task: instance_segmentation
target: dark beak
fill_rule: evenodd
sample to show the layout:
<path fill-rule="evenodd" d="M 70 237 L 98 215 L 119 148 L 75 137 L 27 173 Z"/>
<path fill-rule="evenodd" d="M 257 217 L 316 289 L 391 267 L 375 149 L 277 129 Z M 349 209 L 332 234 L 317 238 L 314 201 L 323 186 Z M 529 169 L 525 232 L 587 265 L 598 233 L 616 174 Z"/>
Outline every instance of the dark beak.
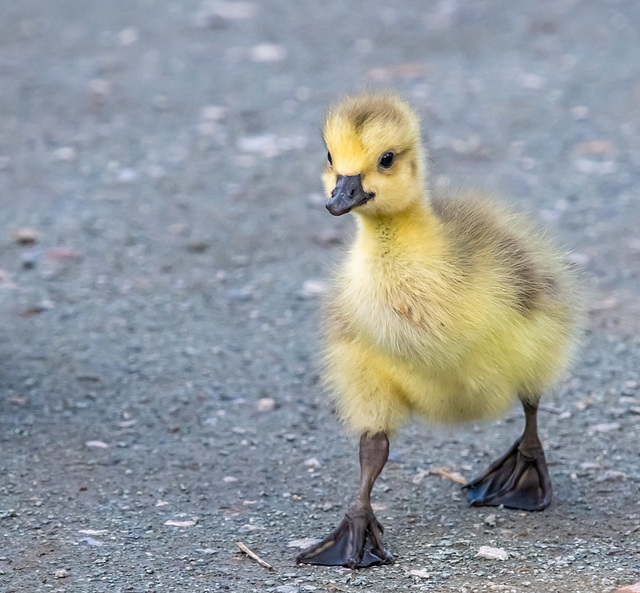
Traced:
<path fill-rule="evenodd" d="M 361 175 L 354 175 L 348 176 L 338 175 L 336 186 L 332 192 L 331 197 L 326 204 L 326 207 L 332 215 L 339 216 L 349 212 L 354 208 L 363 204 L 374 197 L 374 194 L 366 193 L 363 189 Z"/>

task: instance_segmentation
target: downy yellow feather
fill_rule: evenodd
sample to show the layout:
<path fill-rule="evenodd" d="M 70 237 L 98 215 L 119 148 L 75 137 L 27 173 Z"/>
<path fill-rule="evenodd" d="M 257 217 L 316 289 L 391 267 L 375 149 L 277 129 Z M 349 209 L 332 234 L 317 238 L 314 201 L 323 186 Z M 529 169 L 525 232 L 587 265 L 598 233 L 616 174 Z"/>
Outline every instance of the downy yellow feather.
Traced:
<path fill-rule="evenodd" d="M 568 365 L 576 348 L 579 305 L 574 272 L 548 238 L 522 217 L 483 196 L 470 193 L 448 198 L 432 197 L 426 187 L 427 171 L 418 118 L 408 104 L 393 94 L 365 93 L 342 101 L 328 113 L 323 132 L 330 158 L 322 178 L 330 195 L 338 176 L 361 176 L 363 190 L 374 197 L 353 210 L 357 223 L 356 236 L 336 274 L 332 289 L 324 305 L 326 325 L 326 378 L 336 399 L 339 415 L 356 433 L 392 432 L 414 414 L 434 422 L 455 423 L 499 415 L 519 396 L 525 402 L 537 403 L 543 391 L 555 382 Z M 380 157 L 390 151 L 395 157 L 390 168 L 381 167 Z"/>

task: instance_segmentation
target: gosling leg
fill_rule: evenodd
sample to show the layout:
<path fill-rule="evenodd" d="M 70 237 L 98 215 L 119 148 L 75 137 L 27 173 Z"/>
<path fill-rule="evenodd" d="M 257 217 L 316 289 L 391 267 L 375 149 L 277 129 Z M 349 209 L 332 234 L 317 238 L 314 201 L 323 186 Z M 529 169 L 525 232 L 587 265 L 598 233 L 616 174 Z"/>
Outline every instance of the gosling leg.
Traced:
<path fill-rule="evenodd" d="M 537 431 L 537 412 L 538 406 L 523 402 L 526 422 L 523 434 L 503 457 L 493 463 L 485 473 L 465 486 L 468 501 L 471 506 L 502 506 L 529 511 L 541 511 L 551 503 L 552 488 L 545 456 Z"/>
<path fill-rule="evenodd" d="M 302 552 L 297 558 L 298 563 L 332 566 L 345 566 L 351 568 L 364 568 L 375 565 L 393 563 L 393 557 L 386 550 L 382 541 L 383 528 L 376 518 L 371 507 L 370 496 L 374 484 L 387 461 L 389 452 L 389 442 L 386 433 L 365 434 L 361 435 L 359 452 L 361 472 L 359 493 L 349 506 L 343 520 L 337 529 L 319 543 Z"/>

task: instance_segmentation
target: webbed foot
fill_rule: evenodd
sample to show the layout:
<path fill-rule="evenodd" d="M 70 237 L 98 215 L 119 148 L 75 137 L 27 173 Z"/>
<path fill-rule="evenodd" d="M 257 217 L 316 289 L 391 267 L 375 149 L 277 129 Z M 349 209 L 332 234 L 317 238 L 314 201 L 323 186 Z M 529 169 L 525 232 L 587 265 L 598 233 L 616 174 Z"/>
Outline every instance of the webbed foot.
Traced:
<path fill-rule="evenodd" d="M 383 528 L 376 518 L 372 510 L 361 510 L 353 513 L 347 513 L 339 527 L 322 541 L 302 552 L 296 559 L 297 563 L 331 566 L 343 566 L 351 568 L 365 568 L 377 565 L 390 564 L 394 562 L 392 555 L 386 550 L 382 541 Z"/>
<path fill-rule="evenodd" d="M 544 452 L 541 445 L 527 448 L 522 447 L 522 437 L 513 446 L 507 454 L 492 464 L 484 474 L 463 487 L 467 490 L 467 500 L 471 506 L 501 506 L 528 511 L 541 511 L 551 503 L 552 489 Z"/>

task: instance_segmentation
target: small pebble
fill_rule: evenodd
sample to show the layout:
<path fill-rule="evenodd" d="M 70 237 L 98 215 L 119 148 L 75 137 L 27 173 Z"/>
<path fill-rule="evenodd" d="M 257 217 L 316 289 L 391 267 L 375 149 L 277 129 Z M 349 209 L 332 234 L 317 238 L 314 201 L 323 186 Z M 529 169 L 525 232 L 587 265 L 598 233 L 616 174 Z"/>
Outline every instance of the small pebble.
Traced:
<path fill-rule="evenodd" d="M 260 412 L 269 412 L 274 410 L 276 406 L 276 403 L 274 399 L 269 397 L 265 397 L 258 400 L 256 408 Z"/>
<path fill-rule="evenodd" d="M 313 279 L 308 279 L 303 283 L 301 295 L 305 298 L 311 298 L 319 296 L 327 292 L 327 286 L 325 282 L 321 280 Z"/>
<path fill-rule="evenodd" d="M 242 137 L 238 139 L 237 146 L 241 152 L 252 153 L 259 152 L 266 156 L 275 156 L 280 152 L 277 143 L 277 137 L 273 134 L 262 134 L 264 135 L 248 136 Z"/>
<path fill-rule="evenodd" d="M 218 551 L 212 548 L 206 548 L 201 550 L 202 553 L 208 555 L 213 555 L 218 553 Z"/>
<path fill-rule="evenodd" d="M 294 548 L 305 549 L 317 543 L 322 540 L 315 538 L 301 538 L 303 539 L 298 539 L 290 541 L 287 545 Z"/>
<path fill-rule="evenodd" d="M 287 584 L 286 585 L 282 585 L 275 588 L 275 591 L 279 593 L 298 593 L 299 590 L 297 586 Z"/>
<path fill-rule="evenodd" d="M 136 181 L 139 177 L 139 173 L 135 169 L 129 168 L 123 168 L 118 171 L 117 176 L 117 182 L 124 185 L 132 183 Z"/>
<path fill-rule="evenodd" d="M 85 446 L 89 448 L 109 448 L 108 444 L 102 441 L 96 440 L 92 440 L 85 442 Z"/>
<path fill-rule="evenodd" d="M 486 546 L 482 546 L 478 551 L 475 557 L 480 557 L 485 558 L 491 560 L 498 560 L 502 561 L 507 560 L 509 556 L 507 551 L 503 549 Z"/>
<path fill-rule="evenodd" d="M 287 51 L 285 47 L 274 44 L 261 44 L 251 48 L 250 57 L 252 61 L 260 63 L 270 63 L 283 61 L 287 56 Z"/>
<path fill-rule="evenodd" d="M 242 532 L 249 532 L 263 530 L 265 529 L 265 527 L 249 524 L 244 524 L 238 529 Z"/>
<path fill-rule="evenodd" d="M 108 533 L 108 530 L 97 530 L 87 529 L 85 530 L 79 530 L 78 533 L 89 535 L 99 535 L 103 534 Z"/>
<path fill-rule="evenodd" d="M 574 167 L 581 173 L 599 175 L 608 175 L 614 173 L 616 170 L 616 164 L 612 161 L 597 161 L 581 158 L 573 160 Z"/>
<path fill-rule="evenodd" d="M 196 525 L 197 521 L 193 520 L 178 521 L 170 520 L 166 520 L 165 525 L 169 526 L 184 527 L 188 527 Z"/>
<path fill-rule="evenodd" d="M 14 232 L 12 236 L 13 240 L 20 245 L 26 246 L 30 246 L 36 244 L 38 240 L 38 235 L 36 231 L 32 228 L 28 227 L 21 227 Z"/>
<path fill-rule="evenodd" d="M 603 423 L 601 424 L 597 424 L 592 427 L 594 431 L 602 433 L 606 433 L 615 431 L 620 428 L 620 423 Z"/>
<path fill-rule="evenodd" d="M 624 481 L 627 477 L 625 473 L 620 471 L 612 470 L 608 470 L 596 476 L 596 482 L 607 482 Z"/>
<path fill-rule="evenodd" d="M 57 569 L 54 574 L 54 578 L 60 579 L 68 577 L 69 575 L 68 571 L 65 569 Z"/>
<path fill-rule="evenodd" d="M 118 423 L 118 427 L 123 428 L 128 428 L 133 426 L 137 423 L 137 419 L 128 419 L 130 420 L 125 420 Z"/>
<path fill-rule="evenodd" d="M 69 162 L 77 160 L 77 152 L 75 148 L 69 146 L 65 146 L 59 148 L 55 150 L 53 154 L 54 158 L 60 161 L 64 161 Z"/>
<path fill-rule="evenodd" d="M 586 470 L 596 469 L 600 469 L 601 465 L 599 463 L 595 462 L 584 462 L 579 465 L 580 470 L 581 469 Z"/>
<path fill-rule="evenodd" d="M 425 579 L 430 577 L 428 576 L 430 576 L 426 569 L 422 569 L 418 570 L 412 570 L 410 571 L 410 575 Z"/>
<path fill-rule="evenodd" d="M 104 545 L 104 542 L 101 541 L 91 537 L 86 537 L 79 540 L 79 543 L 83 543 L 90 546 L 95 547 L 100 547 Z"/>

